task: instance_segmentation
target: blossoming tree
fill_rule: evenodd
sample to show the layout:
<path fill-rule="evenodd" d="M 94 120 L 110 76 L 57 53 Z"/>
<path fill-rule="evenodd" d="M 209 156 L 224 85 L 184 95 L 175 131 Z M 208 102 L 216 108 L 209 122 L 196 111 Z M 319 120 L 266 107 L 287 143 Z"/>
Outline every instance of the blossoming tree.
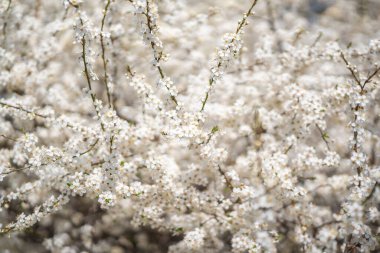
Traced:
<path fill-rule="evenodd" d="M 379 252 L 380 216 L 380 21 L 378 0 L 238 0 L 215 1 L 175 0 L 0 0 L 0 252 L 231 252 L 235 253 L 272 252 Z"/>

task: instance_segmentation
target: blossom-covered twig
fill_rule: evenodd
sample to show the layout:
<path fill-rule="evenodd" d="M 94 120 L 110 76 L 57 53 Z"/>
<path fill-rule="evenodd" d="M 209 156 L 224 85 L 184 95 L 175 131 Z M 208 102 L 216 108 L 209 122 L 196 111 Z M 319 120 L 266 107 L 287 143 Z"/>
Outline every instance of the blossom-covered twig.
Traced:
<path fill-rule="evenodd" d="M 149 44 L 153 52 L 153 65 L 158 71 L 161 77 L 160 82 L 168 91 L 171 99 L 176 106 L 178 105 L 177 96 L 178 92 L 172 81 L 165 74 L 161 66 L 160 62 L 166 57 L 163 51 L 162 47 L 162 43 L 157 34 L 159 29 L 157 22 L 158 18 L 157 7 L 153 0 L 135 1 L 129 0 L 134 6 L 137 15 L 142 14 L 146 18 L 146 22 L 141 22 L 141 30 L 143 37 L 144 41 Z"/>
<path fill-rule="evenodd" d="M 243 18 L 239 22 L 237 28 L 233 34 L 227 34 L 225 38 L 225 44 L 222 48 L 218 49 L 216 62 L 216 66 L 211 68 L 211 77 L 209 78 L 208 87 L 205 96 L 202 100 L 202 103 L 200 111 L 203 111 L 207 102 L 209 95 L 214 84 L 220 78 L 224 71 L 227 67 L 232 57 L 237 55 L 241 49 L 242 45 L 241 37 L 243 33 L 242 28 L 248 24 L 248 18 L 252 13 L 253 8 L 254 8 L 258 1 L 259 0 L 254 0 L 251 5 L 248 11 L 244 14 Z"/>

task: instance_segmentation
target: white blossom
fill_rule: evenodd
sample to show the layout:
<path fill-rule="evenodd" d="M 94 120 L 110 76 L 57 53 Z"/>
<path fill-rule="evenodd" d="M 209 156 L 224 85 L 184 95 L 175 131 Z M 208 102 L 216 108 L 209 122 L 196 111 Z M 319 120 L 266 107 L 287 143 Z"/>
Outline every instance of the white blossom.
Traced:
<path fill-rule="evenodd" d="M 133 0 L 125 1 L 103 0 L 16 1 L 4 0 L 0 2 L 0 252 L 15 250 L 22 252 L 168 252 L 172 253 L 323 252 L 379 252 L 380 134 L 380 63 L 378 1 L 355 1 L 351 0 L 317 1 L 261 0 L 241 1 Z"/>

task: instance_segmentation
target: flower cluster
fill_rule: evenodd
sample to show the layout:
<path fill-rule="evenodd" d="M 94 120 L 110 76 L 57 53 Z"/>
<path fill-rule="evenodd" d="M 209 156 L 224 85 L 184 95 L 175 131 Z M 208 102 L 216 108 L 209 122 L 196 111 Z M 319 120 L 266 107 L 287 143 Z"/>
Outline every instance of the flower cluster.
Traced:
<path fill-rule="evenodd" d="M 137 0 L 122 1 L 106 0 L 20 1 L 2 0 L 0 4 L 0 252 L 111 252 L 232 253 L 301 252 L 323 253 L 379 252 L 380 186 L 380 53 L 378 1 L 332 0 L 295 1 L 285 0 L 251 1 Z"/>

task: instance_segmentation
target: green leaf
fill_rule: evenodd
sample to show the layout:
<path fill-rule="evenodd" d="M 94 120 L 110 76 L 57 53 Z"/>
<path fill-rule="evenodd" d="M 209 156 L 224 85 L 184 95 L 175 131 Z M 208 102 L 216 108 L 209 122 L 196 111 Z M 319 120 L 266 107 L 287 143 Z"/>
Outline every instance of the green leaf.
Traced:
<path fill-rule="evenodd" d="M 175 232 L 181 233 L 185 230 L 181 227 L 177 227 L 176 229 L 175 227 Z"/>
<path fill-rule="evenodd" d="M 215 134 L 218 130 L 219 132 L 219 130 L 218 126 L 214 126 L 211 131 L 212 134 Z"/>

